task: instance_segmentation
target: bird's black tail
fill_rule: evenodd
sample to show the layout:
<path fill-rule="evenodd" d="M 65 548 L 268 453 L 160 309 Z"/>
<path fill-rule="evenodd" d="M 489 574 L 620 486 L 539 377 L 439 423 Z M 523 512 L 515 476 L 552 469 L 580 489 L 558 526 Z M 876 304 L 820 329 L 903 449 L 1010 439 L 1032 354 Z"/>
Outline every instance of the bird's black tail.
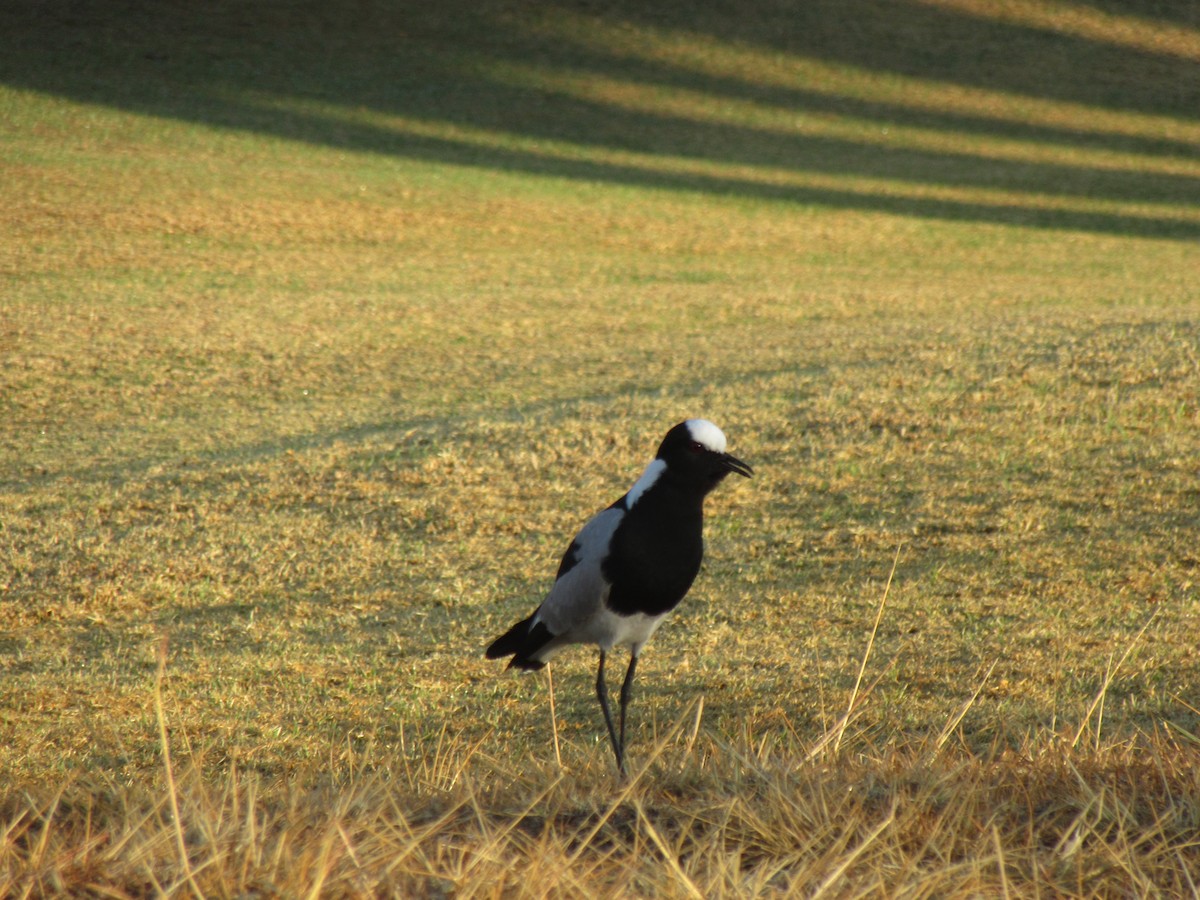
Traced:
<path fill-rule="evenodd" d="M 532 615 L 527 618 L 516 623 L 504 634 L 493 641 L 485 652 L 486 657 L 490 659 L 502 658 L 518 653 L 529 632 L 533 617 Z"/>
<path fill-rule="evenodd" d="M 532 657 L 553 637 L 543 623 L 533 624 L 534 614 L 518 622 L 489 645 L 485 652 L 486 658 L 493 659 L 513 656 L 508 667 L 530 670 L 541 669 L 545 663 Z"/>

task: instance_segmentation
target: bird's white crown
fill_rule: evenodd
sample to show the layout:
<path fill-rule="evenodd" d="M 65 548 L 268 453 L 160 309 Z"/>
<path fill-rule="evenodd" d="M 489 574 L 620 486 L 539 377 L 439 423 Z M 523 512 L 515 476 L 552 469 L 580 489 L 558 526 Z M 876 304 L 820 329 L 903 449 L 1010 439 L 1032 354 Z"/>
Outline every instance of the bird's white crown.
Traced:
<path fill-rule="evenodd" d="M 688 419 L 686 423 L 691 438 L 709 450 L 718 453 L 724 453 L 727 445 L 726 438 L 720 428 L 710 421 L 705 419 Z"/>

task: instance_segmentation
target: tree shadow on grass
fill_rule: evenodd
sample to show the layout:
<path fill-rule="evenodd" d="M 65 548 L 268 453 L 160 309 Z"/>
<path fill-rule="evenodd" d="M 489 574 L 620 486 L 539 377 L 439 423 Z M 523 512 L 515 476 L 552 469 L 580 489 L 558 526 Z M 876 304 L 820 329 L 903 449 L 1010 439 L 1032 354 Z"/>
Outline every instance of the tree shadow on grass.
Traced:
<path fill-rule="evenodd" d="M 1200 237 L 1200 223 L 1167 215 L 1063 208 L 1064 202 L 1083 198 L 1112 204 L 1151 203 L 1187 210 L 1200 202 L 1200 179 L 1184 174 L 1021 160 L 707 121 L 682 114 L 632 109 L 555 89 L 551 76 L 613 79 L 646 87 L 695 91 L 711 102 L 748 101 L 803 119 L 831 115 L 973 137 L 1179 158 L 1195 156 L 1200 147 L 1171 133 L 1089 130 L 844 94 L 826 85 L 783 86 L 650 55 L 634 40 L 640 35 L 690 35 L 702 46 L 745 48 L 782 60 L 808 59 L 889 77 L 914 78 L 951 87 L 1194 123 L 1200 106 L 1200 65 L 1191 59 L 1034 27 L 982 19 L 921 3 L 827 2 L 765 4 L 748 17 L 719 4 L 575 3 L 535 9 L 504 3 L 424 5 L 367 1 L 350 8 L 312 2 L 214 5 L 77 0 L 51 6 L 29 3 L 0 11 L 0 80 L 8 85 L 144 114 L 395 157 L 591 182 L 706 193 L 936 219 L 1181 239 Z M 911 195 L 911 187 L 1024 193 L 1048 201 L 1040 205 Z M 697 168 L 682 164 L 764 167 L 776 181 Z M 811 176 L 868 180 L 847 187 L 793 183 Z M 618 37 L 605 43 L 589 39 L 587 22 L 599 22 Z M 519 83 L 503 73 L 515 67 L 533 75 Z M 569 25 L 543 28 L 549 15 Z"/>

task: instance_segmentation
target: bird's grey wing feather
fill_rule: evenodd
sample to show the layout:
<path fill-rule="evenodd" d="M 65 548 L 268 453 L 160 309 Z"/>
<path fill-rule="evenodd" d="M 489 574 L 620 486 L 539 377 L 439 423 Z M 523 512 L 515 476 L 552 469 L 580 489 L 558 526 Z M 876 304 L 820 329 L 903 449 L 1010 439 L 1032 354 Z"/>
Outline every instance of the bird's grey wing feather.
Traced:
<path fill-rule="evenodd" d="M 611 507 L 602 511 L 589 520 L 575 538 L 568 553 L 574 553 L 574 561 L 569 567 L 564 559 L 564 572 L 558 579 L 537 612 L 535 621 L 540 621 L 556 636 L 563 636 L 587 622 L 602 608 L 604 600 L 611 586 L 602 573 L 602 563 L 609 550 L 612 536 L 626 511 L 619 507 Z"/>

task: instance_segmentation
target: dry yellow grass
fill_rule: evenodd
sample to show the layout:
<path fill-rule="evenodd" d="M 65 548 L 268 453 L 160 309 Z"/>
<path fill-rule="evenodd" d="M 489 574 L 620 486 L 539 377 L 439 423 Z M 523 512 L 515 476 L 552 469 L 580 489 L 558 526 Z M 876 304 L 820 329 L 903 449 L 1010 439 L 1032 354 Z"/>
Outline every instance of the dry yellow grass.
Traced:
<path fill-rule="evenodd" d="M 1198 796 L 1195 738 L 1161 733 L 1096 749 L 1049 737 L 1008 749 L 995 745 L 979 755 L 938 739 L 876 742 L 856 732 L 835 750 L 832 731 L 811 742 L 780 721 L 743 720 L 740 733 L 721 739 L 700 727 L 703 705 L 695 705 L 657 736 L 627 783 L 615 784 L 603 763 L 603 746 L 579 761 L 580 769 L 522 763 L 443 729 L 433 752 L 411 755 L 375 744 L 342 751 L 307 778 L 270 782 L 232 762 L 216 779 L 195 767 L 131 788 L 93 779 L 7 801 L 0 885 L 10 897 L 56 894 L 240 896 L 776 896 L 1184 896 L 1196 893 Z"/>
<path fill-rule="evenodd" d="M 280 895 L 463 894 L 1019 896 L 1193 894 L 1197 880 L 1197 533 L 1200 390 L 1196 128 L 1187 50 L 1196 28 L 1172 3 L 1105 42 L 1085 36 L 1113 22 L 1074 5 L 1005 3 L 1003 22 L 946 12 L 978 3 L 875 5 L 808 4 L 804 22 L 726 20 L 716 7 L 551 11 L 482 3 L 451 16 L 368 3 L 348 21 L 316 4 L 256 12 L 270 47 L 173 7 L 171 20 L 29 19 L 5 12 L 0 234 L 0 895 Z M 507 677 L 481 657 L 484 643 L 544 591 L 568 535 L 636 478 L 665 427 L 689 414 L 713 417 L 758 475 L 713 497 L 706 566 L 690 599 L 646 651 L 629 746 L 638 777 L 624 790 L 611 775 L 583 650 L 555 665 L 561 768 L 556 764 L 543 679 Z M 992 69 L 913 49 L 941 34 L 992 58 Z"/>

